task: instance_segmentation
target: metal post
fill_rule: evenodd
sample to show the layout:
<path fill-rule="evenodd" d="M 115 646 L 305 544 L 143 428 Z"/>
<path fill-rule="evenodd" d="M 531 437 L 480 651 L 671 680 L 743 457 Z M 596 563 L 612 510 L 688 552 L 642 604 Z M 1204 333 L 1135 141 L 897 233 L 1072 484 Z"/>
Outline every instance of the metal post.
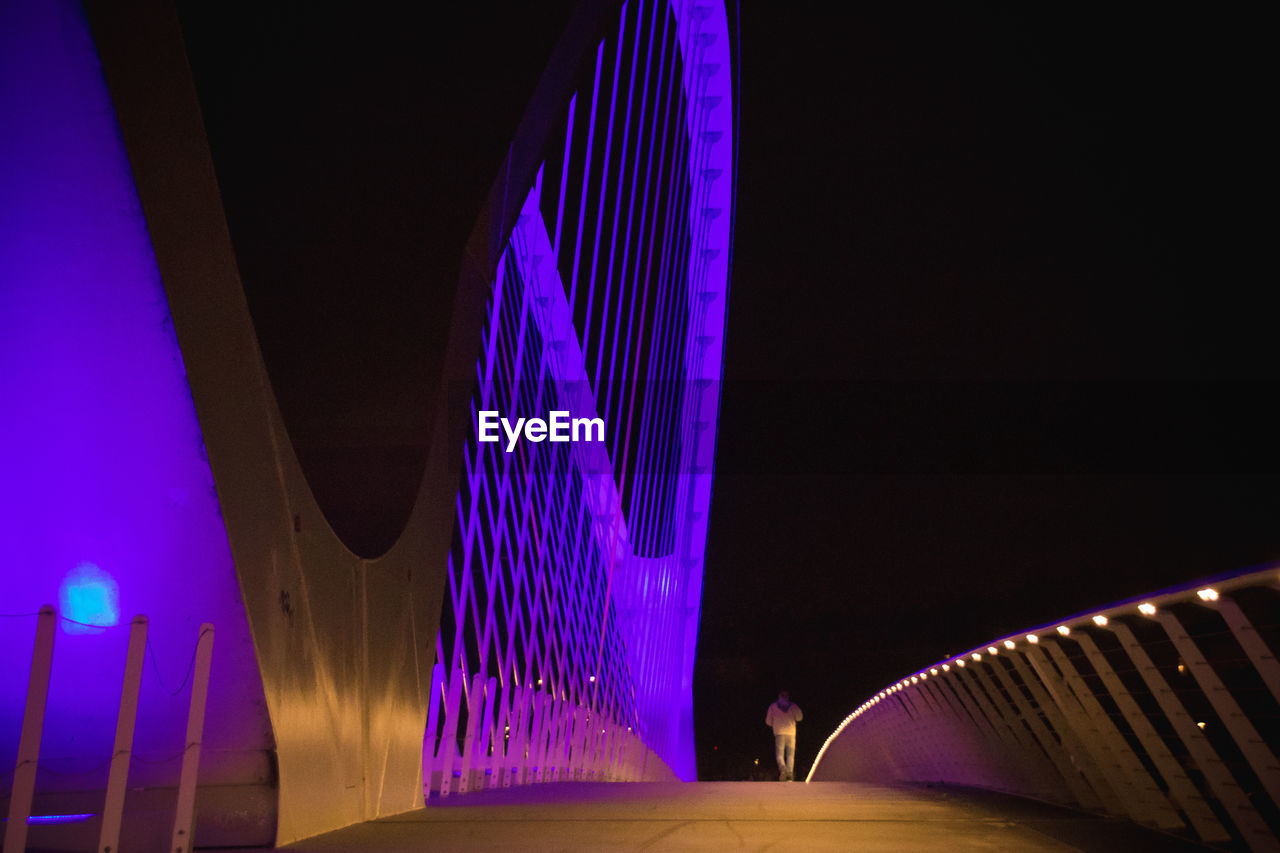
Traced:
<path fill-rule="evenodd" d="M 586 750 L 584 754 L 585 764 L 583 778 L 593 781 L 597 779 L 602 759 L 603 745 L 603 732 L 601 728 L 601 712 L 597 706 L 588 711 L 588 717 L 585 729 L 587 736 Z"/>
<path fill-rule="evenodd" d="M 605 775 L 605 781 L 620 781 L 623 777 L 623 771 L 621 763 L 623 741 L 622 728 L 611 720 L 608 727 L 609 731 L 607 746 L 607 761 Z"/>
<path fill-rule="evenodd" d="M 460 668 L 454 671 L 449 681 L 447 699 L 444 706 L 445 720 L 434 765 L 440 767 L 441 777 L 439 792 L 442 797 L 450 795 L 453 785 L 453 770 L 457 745 L 457 732 L 462 700 L 462 695 L 466 677 L 465 671 Z"/>
<path fill-rule="evenodd" d="M 509 718 L 509 738 L 507 742 L 505 766 L 501 782 L 501 787 L 509 787 L 515 782 L 520 783 L 525 761 L 525 732 L 528 727 L 529 699 L 529 687 L 526 685 L 514 690 Z"/>
<path fill-rule="evenodd" d="M 477 730 L 481 723 L 481 718 L 484 705 L 484 675 L 476 672 L 471 681 L 467 705 L 468 718 L 463 742 L 461 774 L 458 789 L 459 793 L 465 793 L 471 790 L 471 773 L 477 741 L 476 738 Z"/>
<path fill-rule="evenodd" d="M 98 847 L 99 853 L 117 853 L 127 781 L 131 758 L 142 672 L 145 655 L 148 621 L 146 616 L 138 615 L 132 620 L 123 681 L 115 741 L 108 780 Z"/>
<path fill-rule="evenodd" d="M 20 742 L 15 767 L 3 853 L 22 853 L 26 845 L 27 825 L 32 805 L 52 663 L 54 638 L 56 633 L 57 615 L 52 605 L 43 605 L 38 613 L 35 641 Z"/>
<path fill-rule="evenodd" d="M 439 741 L 438 734 L 440 708 L 444 700 L 445 689 L 443 664 L 437 663 L 432 668 L 429 685 L 428 716 L 423 745 L 423 789 L 424 801 L 430 797 L 436 763 L 435 756 Z"/>
<path fill-rule="evenodd" d="M 1103 682 L 1113 700 L 1168 786 L 1170 795 L 1181 807 L 1202 840 L 1213 842 L 1228 841 L 1230 836 L 1192 784 L 1183 769 L 1177 762 L 1091 637 L 1081 633 L 1075 638 L 1078 644 Z"/>
<path fill-rule="evenodd" d="M 602 730 L 598 729 L 599 721 L 599 712 L 598 708 L 594 718 L 590 717 L 585 729 L 587 736 L 586 748 L 584 755 L 584 779 L 595 781 L 599 772 L 602 750 Z"/>
<path fill-rule="evenodd" d="M 948 774 L 948 757 L 939 736 L 939 711 L 926 679 L 920 682 L 916 690 L 919 705 L 924 715 L 918 731 L 922 750 L 923 766 L 929 771 L 931 780 L 943 780 Z"/>
<path fill-rule="evenodd" d="M 975 704 L 960 675 L 961 668 L 956 666 L 941 683 L 944 696 L 949 692 L 954 701 L 967 715 L 975 731 L 986 744 L 982 751 L 984 757 L 989 760 L 983 765 L 989 769 L 992 757 L 1009 772 L 1017 776 L 1021 771 L 1012 760 L 1007 745 L 996 730 L 992 723 Z M 994 788 L 1002 787 L 997 776 L 989 776 L 989 785 Z"/>
<path fill-rule="evenodd" d="M 1275 757 L 1202 654 L 1173 612 L 1162 609 L 1157 612 L 1155 617 L 1162 626 L 1201 688 L 1273 802 L 1280 803 L 1280 770 Z"/>
<path fill-rule="evenodd" d="M 194 809 L 197 777 L 208 688 L 214 630 L 213 624 L 203 623 L 200 628 L 192 678 L 192 690 L 185 744 L 180 774 L 176 814 L 170 849 L 177 853 L 187 853 L 193 849 Z"/>
<path fill-rule="evenodd" d="M 544 694 L 534 690 L 530 702 L 530 721 L 526 763 L 521 775 L 526 782 L 530 784 L 541 782 L 544 763 L 546 703 Z"/>
<path fill-rule="evenodd" d="M 1204 777 L 1214 795 L 1224 807 L 1248 844 L 1257 849 L 1275 845 L 1275 838 L 1254 808 L 1242 787 L 1232 776 L 1219 756 L 1128 627 L 1113 621 L 1108 627 L 1116 636 L 1160 706 L 1164 714 Z"/>
<path fill-rule="evenodd" d="M 1130 815 L 1136 821 L 1164 829 L 1182 829 L 1185 824 L 1142 765 L 1062 648 L 1054 641 L 1042 641 L 1041 646 L 1047 648 L 1067 684 L 1090 719 L 1105 752 L 1110 755 L 1120 780 L 1117 792 L 1129 809 Z"/>
<path fill-rule="evenodd" d="M 1097 768 L 1092 756 L 1082 743 L 1075 730 L 1054 698 L 1048 693 L 1038 674 L 1027 665 L 1025 652 L 1008 656 L 1011 663 L 1031 695 L 1033 700 L 1044 714 L 1049 724 L 1056 733 L 1066 751 L 1071 764 L 1080 774 L 1089 790 L 1093 804 L 1085 806 L 1095 810 L 1105 808 L 1104 803 L 1116 796 Z"/>
<path fill-rule="evenodd" d="M 1028 648 L 1025 653 L 1035 672 L 1089 756 L 1101 782 L 1101 788 L 1096 783 L 1104 810 L 1116 816 L 1129 817 L 1128 803 L 1129 796 L 1124 777 L 1096 726 L 1053 667 L 1043 651 L 1050 644 L 1041 639 L 1039 646 Z"/>
<path fill-rule="evenodd" d="M 615 773 L 615 780 L 625 782 L 635 781 L 631 760 L 631 745 L 630 734 L 625 727 L 618 723 L 615 755 L 617 766 Z"/>
<path fill-rule="evenodd" d="M 570 766 L 572 770 L 569 778 L 574 781 L 581 781 L 584 777 L 590 735 L 588 720 L 590 710 L 579 704 L 575 709 L 573 719 L 573 733 L 570 743 Z"/>
<path fill-rule="evenodd" d="M 897 782 L 906 777 L 903 768 L 903 755 L 898 745 L 901 741 L 901 732 L 910 724 L 910 717 L 900 689 L 886 703 L 885 716 L 887 720 L 885 726 L 889 735 L 888 742 L 884 745 L 886 763 L 893 771 L 893 777 Z"/>
<path fill-rule="evenodd" d="M 562 702 L 556 697 L 549 695 L 546 699 L 547 705 L 545 725 L 545 735 L 544 759 L 541 763 L 540 781 L 553 782 L 559 779 L 562 719 Z"/>
<path fill-rule="evenodd" d="M 437 663 L 431 669 L 431 684 L 426 705 L 426 734 L 422 740 L 422 800 L 431 798 L 431 782 L 435 773 L 435 751 L 439 746 L 440 708 L 444 703 L 445 686 L 444 681 L 444 663 Z"/>
<path fill-rule="evenodd" d="M 1022 719 L 1054 765 L 1070 792 L 1074 804 L 1087 809 L 1097 809 L 1099 802 L 1071 760 L 1064 743 L 1060 743 L 1047 729 L 1036 710 L 1031 707 L 1026 697 L 1004 667 L 993 661 L 992 667 L 1005 692 L 1011 697 Z"/>
<path fill-rule="evenodd" d="M 532 782 L 531 767 L 534 756 L 533 732 L 536 720 L 537 706 L 537 695 L 530 685 L 525 685 L 518 695 L 520 707 L 519 719 L 520 723 L 518 729 L 513 727 L 513 739 L 514 759 L 511 764 L 508 784 L 513 785 L 527 784 Z"/>
<path fill-rule="evenodd" d="M 479 738 L 476 744 L 473 774 L 477 777 L 473 780 L 472 788 L 479 790 L 486 787 L 486 770 L 493 774 L 493 759 L 499 757 L 501 748 L 493 743 L 493 739 L 496 735 L 495 724 L 495 710 L 499 702 L 496 677 L 491 676 L 486 683 L 483 707 L 480 723 Z"/>
<path fill-rule="evenodd" d="M 602 723 L 602 728 L 599 740 L 599 748 L 596 773 L 596 781 L 613 781 L 613 765 L 615 741 L 612 721 L 606 717 Z"/>
<path fill-rule="evenodd" d="M 581 779 L 584 766 L 584 755 L 587 736 L 585 718 L 586 710 L 581 706 L 577 706 L 573 709 L 570 733 L 568 759 L 567 763 L 568 773 L 567 778 L 573 782 Z"/>
<path fill-rule="evenodd" d="M 983 665 L 975 665 L 968 669 L 979 682 L 982 690 L 989 696 L 995 710 L 999 714 L 1019 745 L 1016 754 L 1021 757 L 1033 782 L 1038 788 L 1039 795 L 1046 799 L 1058 802 L 1070 801 L 1070 793 L 1055 767 L 1041 754 L 1038 746 L 1019 717 L 1003 698 L 988 676 Z M 1002 666 L 993 654 L 986 662 L 992 668 Z"/>
<path fill-rule="evenodd" d="M 1235 601 L 1222 595 L 1216 602 L 1217 607 L 1235 637 L 1254 665 L 1265 684 L 1277 702 L 1280 702 L 1280 665 L 1241 608 Z"/>
<path fill-rule="evenodd" d="M 555 781 L 555 776 L 553 766 L 556 762 L 555 753 L 558 723 L 559 703 L 552 695 L 542 694 L 538 700 L 540 704 L 540 725 L 538 743 L 537 782 Z"/>
<path fill-rule="evenodd" d="M 513 723 L 512 694 L 516 689 L 508 684 L 499 688 L 497 711 L 493 729 L 493 742 L 491 767 L 487 788 L 503 787 L 510 747 L 514 739 Z M 491 679 L 491 687 L 495 680 Z"/>
<path fill-rule="evenodd" d="M 555 716 L 554 739 L 551 743 L 552 769 L 552 781 L 558 781 L 570 779 L 569 751 L 571 739 L 573 710 L 566 699 L 555 699 Z"/>
<path fill-rule="evenodd" d="M 1009 735 L 1003 735 L 990 718 L 977 704 L 973 695 L 965 682 L 962 668 L 953 669 L 948 685 L 956 699 L 966 710 L 977 727 L 983 732 L 990 743 L 994 744 L 998 743 L 1002 748 L 1002 752 L 1007 752 L 1009 747 L 1006 739 Z"/>
<path fill-rule="evenodd" d="M 1044 794 L 1033 770 L 1028 764 L 1021 745 L 1014 732 L 994 707 L 978 682 L 978 678 L 969 671 L 977 666 L 976 661 L 973 665 L 957 669 L 957 680 L 965 689 L 989 724 L 1004 747 L 1004 752 L 1010 764 L 1014 766 L 1023 783 L 1026 787 L 1020 790 L 1011 786 L 1004 789 L 1023 794 L 1032 793 L 1039 795 Z"/>
<path fill-rule="evenodd" d="M 595 781 L 602 777 L 603 764 L 606 759 L 605 752 L 605 743 L 607 727 L 601 729 L 602 721 L 602 713 L 597 705 L 588 730 L 590 739 L 587 756 L 588 766 L 587 776 L 590 780 Z"/>

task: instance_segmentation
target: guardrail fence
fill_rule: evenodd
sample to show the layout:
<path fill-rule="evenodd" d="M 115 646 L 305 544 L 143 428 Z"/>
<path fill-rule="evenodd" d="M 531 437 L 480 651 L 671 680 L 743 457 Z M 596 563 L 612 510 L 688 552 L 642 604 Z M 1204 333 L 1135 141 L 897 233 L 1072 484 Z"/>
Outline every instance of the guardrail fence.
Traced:
<path fill-rule="evenodd" d="M 956 784 L 988 788 L 1120 817 L 1211 844 L 1280 851 L 1280 665 L 1273 654 L 1280 632 L 1280 570 L 1273 567 L 1212 579 L 1117 604 L 998 639 L 920 670 L 877 692 L 845 719 L 824 745 L 806 779 Z"/>
<path fill-rule="evenodd" d="M 424 756 L 424 784 L 426 798 L 491 788 L 556 781 L 673 781 L 675 776 L 628 726 L 621 725 L 603 713 L 530 685 L 505 687 L 495 678 L 476 674 L 469 681 L 460 669 L 446 683 L 442 665 L 434 666 Z"/>
<path fill-rule="evenodd" d="M 101 813 L 31 815 L 40 787 L 40 772 L 58 772 L 39 763 L 50 682 L 54 672 L 54 648 L 60 616 L 52 605 L 44 605 L 37 614 L 25 614 L 8 618 L 36 617 L 34 649 L 20 731 L 17 752 L 8 799 L 7 818 L 4 829 L 3 853 L 22 853 L 27 844 L 30 825 L 99 822 L 97 850 L 101 853 L 116 853 L 119 845 L 141 688 L 143 665 L 147 650 L 148 617 L 139 614 L 130 622 L 117 726 L 112 752 L 98 765 L 82 773 L 71 774 L 93 789 L 97 772 L 109 767 Z M 177 853 L 192 851 L 195 792 L 212 655 L 213 625 L 206 623 L 200 626 L 188 676 L 191 691 L 185 741 L 181 753 L 181 766 L 170 848 Z M 97 631 L 109 629 L 65 620 L 70 624 Z M 103 660 L 102 665 L 107 668 L 116 662 Z M 75 642 L 76 637 L 69 637 L 63 642 Z M 59 786 L 67 786 L 65 777 Z"/>

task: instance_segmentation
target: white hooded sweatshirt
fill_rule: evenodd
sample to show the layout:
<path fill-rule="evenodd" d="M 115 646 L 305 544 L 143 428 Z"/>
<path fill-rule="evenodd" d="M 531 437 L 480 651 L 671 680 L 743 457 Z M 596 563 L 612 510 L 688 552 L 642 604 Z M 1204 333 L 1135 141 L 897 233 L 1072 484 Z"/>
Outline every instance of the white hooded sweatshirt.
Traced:
<path fill-rule="evenodd" d="M 796 723 L 803 720 L 803 713 L 797 704 L 790 702 L 784 710 L 779 703 L 775 702 L 769 706 L 765 723 L 771 726 L 775 735 L 796 734 Z"/>

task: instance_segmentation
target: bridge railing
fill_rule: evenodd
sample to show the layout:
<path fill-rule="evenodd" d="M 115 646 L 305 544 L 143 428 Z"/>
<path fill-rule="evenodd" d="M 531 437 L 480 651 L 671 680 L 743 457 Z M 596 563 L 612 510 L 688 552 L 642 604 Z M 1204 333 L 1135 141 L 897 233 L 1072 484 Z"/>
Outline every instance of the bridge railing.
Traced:
<path fill-rule="evenodd" d="M 500 685 L 497 678 L 477 673 L 468 682 L 467 673 L 459 669 L 446 681 L 443 666 L 436 664 L 432 674 L 432 685 L 423 755 L 424 800 L 491 788 L 559 781 L 674 781 L 677 777 L 628 726 L 622 726 L 597 707 L 594 722 L 591 708 L 535 686 Z"/>
<path fill-rule="evenodd" d="M 157 828 L 124 830 L 127 791 L 177 784 L 169 849 L 181 853 L 193 850 L 196 790 L 209 688 L 214 627 L 210 622 L 200 625 L 186 675 L 176 691 L 165 686 L 148 639 L 149 618 L 138 614 L 129 624 L 113 746 L 99 755 L 66 748 L 77 739 L 60 730 L 58 742 L 41 750 L 47 727 L 51 684 L 59 679 L 75 695 L 77 676 L 84 677 L 86 655 L 104 672 L 111 672 L 120 661 L 111 659 L 119 644 L 83 644 L 100 636 L 118 634 L 125 626 L 85 623 L 70 619 L 46 603 L 36 614 L 2 614 L 21 631 L 32 616 L 36 623 L 23 709 L 0 708 L 0 715 L 6 723 L 19 722 L 18 731 L 0 725 L 0 736 L 17 739 L 12 773 L 0 779 L 0 803 L 6 803 L 4 820 L 0 827 L 4 853 L 21 853 L 30 843 L 38 848 L 81 849 L 88 838 L 97 835 L 97 850 L 106 853 L 119 850 L 122 835 L 130 845 L 160 846 L 164 832 Z M 151 701 L 185 698 L 188 706 L 184 740 L 173 753 L 162 758 L 137 749 L 135 738 L 142 696 L 144 660 L 150 655 L 162 696 L 157 697 L 153 687 Z M 58 671 L 54 648 L 60 624 L 67 636 L 59 641 L 72 663 Z M 39 841 L 29 840 L 28 833 L 33 824 L 47 831 Z M 132 818 L 135 823 L 154 820 L 154 814 L 141 809 Z M 57 813 L 33 814 L 33 806 L 56 809 Z M 91 824 L 85 829 L 74 827 L 62 834 L 58 830 L 74 824 Z M 73 811 L 92 802 L 93 812 Z M 135 760 L 150 767 L 133 767 Z"/>
<path fill-rule="evenodd" d="M 997 639 L 914 672 L 873 695 L 849 715 L 824 744 L 805 781 L 945 783 L 988 788 L 1112 815 L 1209 843 L 1280 850 L 1280 665 L 1274 655 L 1280 630 L 1280 567 L 1267 568 L 1213 578 L 1119 603 Z"/>

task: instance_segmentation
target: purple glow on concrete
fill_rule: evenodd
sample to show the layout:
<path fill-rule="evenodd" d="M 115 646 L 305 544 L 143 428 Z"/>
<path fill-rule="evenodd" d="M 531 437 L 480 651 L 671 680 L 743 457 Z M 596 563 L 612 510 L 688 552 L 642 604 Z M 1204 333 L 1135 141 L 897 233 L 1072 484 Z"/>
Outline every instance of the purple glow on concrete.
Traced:
<path fill-rule="evenodd" d="M 85 633 L 100 633 L 103 629 L 119 624 L 119 589 L 114 578 L 94 564 L 85 562 L 78 565 L 64 577 L 58 591 L 58 611 L 61 617 L 61 626 L 68 634 Z"/>
<path fill-rule="evenodd" d="M 0 542 L 4 542 L 0 642 L 0 768 L 14 764 L 38 610 L 45 603 L 61 606 L 63 627 L 55 646 L 37 792 L 102 789 L 113 744 L 130 620 L 135 613 L 150 616 L 150 641 L 139 711 L 131 787 L 174 783 L 184 742 L 189 683 L 184 685 L 200 623 L 213 622 L 218 632 L 201 770 L 238 781 L 251 771 L 227 769 L 272 745 L 256 663 L 218 501 L 165 295 L 107 87 L 83 13 L 76 2 L 0 3 L 0 271 L 0 471 Z M 83 632 L 67 618 L 100 626 Z"/>

